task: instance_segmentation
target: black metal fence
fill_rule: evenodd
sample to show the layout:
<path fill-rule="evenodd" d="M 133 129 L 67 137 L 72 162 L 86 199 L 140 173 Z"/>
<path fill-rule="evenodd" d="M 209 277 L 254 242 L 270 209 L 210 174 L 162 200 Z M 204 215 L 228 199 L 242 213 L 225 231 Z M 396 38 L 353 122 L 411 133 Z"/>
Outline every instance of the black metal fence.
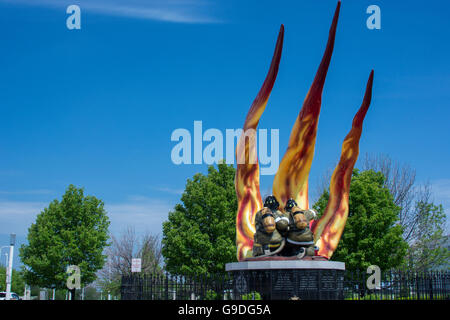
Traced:
<path fill-rule="evenodd" d="M 175 276 L 170 274 L 148 275 L 141 275 L 137 273 L 130 276 L 122 276 L 121 296 L 122 300 L 249 300 L 270 299 L 271 297 L 263 296 L 258 288 L 264 288 L 267 284 L 267 279 L 258 276 L 248 279 L 254 285 L 245 287 L 247 291 L 243 290 L 239 283 L 240 279 L 230 274 L 208 277 L 204 276 L 196 277 Z M 335 286 L 342 289 L 339 295 L 327 296 L 319 296 L 323 299 L 366 300 L 417 300 L 450 299 L 450 272 L 412 272 L 394 271 L 382 272 L 379 283 L 372 283 L 372 287 L 367 285 L 367 280 L 372 275 L 359 271 L 345 271 L 340 279 L 341 283 Z M 301 296 L 286 296 L 282 299 L 318 299 L 315 295 L 302 294 Z M 308 293 L 306 289 L 300 292 Z M 274 298 L 280 300 L 279 296 Z"/>
<path fill-rule="evenodd" d="M 394 271 L 382 272 L 380 282 L 376 288 L 369 290 L 367 286 L 367 279 L 370 275 L 364 272 L 357 271 L 353 272 L 346 271 L 344 281 L 344 295 L 345 299 L 354 300 L 432 300 L 436 299 L 441 300 L 446 300 L 450 299 L 450 272 L 414 272 Z"/>

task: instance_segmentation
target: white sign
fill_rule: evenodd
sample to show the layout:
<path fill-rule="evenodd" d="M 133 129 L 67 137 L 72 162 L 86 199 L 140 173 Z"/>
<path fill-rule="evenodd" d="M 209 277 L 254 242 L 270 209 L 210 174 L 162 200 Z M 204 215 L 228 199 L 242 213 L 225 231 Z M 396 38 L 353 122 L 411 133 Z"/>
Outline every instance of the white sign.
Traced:
<path fill-rule="evenodd" d="M 39 300 L 47 300 L 47 295 L 46 291 L 40 291 L 39 298 Z"/>
<path fill-rule="evenodd" d="M 134 258 L 133 257 L 132 262 L 131 272 L 141 272 L 141 260 L 142 259 Z"/>

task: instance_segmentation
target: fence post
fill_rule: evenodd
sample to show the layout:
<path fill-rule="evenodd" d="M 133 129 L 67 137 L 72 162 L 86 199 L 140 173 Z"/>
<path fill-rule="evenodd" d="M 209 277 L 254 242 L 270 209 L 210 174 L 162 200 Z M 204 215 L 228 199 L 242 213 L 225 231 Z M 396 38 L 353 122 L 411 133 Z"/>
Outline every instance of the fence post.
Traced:
<path fill-rule="evenodd" d="M 420 299 L 420 295 L 419 284 L 418 273 L 416 270 L 415 274 L 415 278 L 416 290 L 416 297 L 419 301 Z"/>
<path fill-rule="evenodd" d="M 432 271 L 429 275 L 430 279 L 429 284 L 430 294 L 430 298 L 432 301 L 434 297 L 433 296 L 433 275 Z"/>
<path fill-rule="evenodd" d="M 141 277 L 139 273 L 138 277 L 139 281 L 139 298 L 137 299 L 142 300 L 143 298 L 144 282 L 142 277 Z"/>
<path fill-rule="evenodd" d="M 168 282 L 169 280 L 168 276 L 169 276 L 167 272 L 165 272 L 165 300 L 169 300 L 169 294 L 168 289 L 169 291 L 169 286 Z"/>
<path fill-rule="evenodd" d="M 180 292 L 179 287 L 179 283 L 178 285 L 179 278 L 177 274 L 175 277 L 175 287 L 174 296 L 173 300 L 177 300 L 177 297 L 179 290 Z"/>
<path fill-rule="evenodd" d="M 152 274 L 150 274 L 150 299 L 153 300 L 154 300 L 153 289 L 154 279 L 154 275 Z"/>

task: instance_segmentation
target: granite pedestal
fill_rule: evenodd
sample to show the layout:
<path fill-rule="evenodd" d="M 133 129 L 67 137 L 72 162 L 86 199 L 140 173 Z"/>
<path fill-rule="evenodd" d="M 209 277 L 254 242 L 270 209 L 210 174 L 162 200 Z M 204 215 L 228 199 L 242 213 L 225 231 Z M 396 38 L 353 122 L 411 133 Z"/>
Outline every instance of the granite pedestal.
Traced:
<path fill-rule="evenodd" d="M 233 291 L 240 296 L 254 292 L 258 292 L 264 300 L 283 300 L 287 299 L 318 300 L 324 299 L 329 300 L 343 299 L 343 289 L 345 265 L 343 262 L 327 261 L 301 260 L 266 261 L 247 261 L 231 263 L 226 264 L 226 270 L 232 274 L 233 280 Z"/>

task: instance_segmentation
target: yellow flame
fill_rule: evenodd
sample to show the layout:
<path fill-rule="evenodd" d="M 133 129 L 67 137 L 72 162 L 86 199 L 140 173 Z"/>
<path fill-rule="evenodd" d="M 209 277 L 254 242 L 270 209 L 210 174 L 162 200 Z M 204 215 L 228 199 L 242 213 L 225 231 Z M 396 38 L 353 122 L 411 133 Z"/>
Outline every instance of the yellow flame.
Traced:
<path fill-rule="evenodd" d="M 284 26 L 281 25 L 274 53 L 269 71 L 263 84 L 248 113 L 244 125 L 243 132 L 238 142 L 236 150 L 237 168 L 235 179 L 235 185 L 238 203 L 238 210 L 236 220 L 236 233 L 237 255 L 239 262 L 243 259 L 253 247 L 253 236 L 255 232 L 255 215 L 262 207 L 262 202 L 260 193 L 259 176 L 259 166 L 256 157 L 256 139 L 254 137 L 259 120 L 265 108 L 275 81 L 277 75 L 281 57 L 284 34 Z"/>
<path fill-rule="evenodd" d="M 339 242 L 347 220 L 349 208 L 348 204 L 351 178 L 353 169 L 359 153 L 359 141 L 361 136 L 363 121 L 369 107 L 371 101 L 371 97 L 373 80 L 373 69 L 367 83 L 366 90 L 362 105 L 353 120 L 352 127 L 349 133 L 346 137 L 343 143 L 340 161 L 334 171 L 330 183 L 330 197 L 326 208 L 321 218 L 312 225 L 312 230 L 316 240 L 316 245 L 319 246 L 319 255 L 330 258 L 337 247 Z"/>
<path fill-rule="evenodd" d="M 280 203 L 280 207 L 283 208 L 289 198 L 294 198 L 301 209 L 309 209 L 308 194 L 308 178 L 314 154 L 317 129 L 321 105 L 321 98 L 326 76 L 333 51 L 338 19 L 340 8 L 340 1 L 336 8 L 332 23 L 329 31 L 329 35 L 325 51 L 318 69 L 312 84 L 307 94 L 291 133 L 287 150 L 281 162 L 273 182 L 273 193 Z"/>

